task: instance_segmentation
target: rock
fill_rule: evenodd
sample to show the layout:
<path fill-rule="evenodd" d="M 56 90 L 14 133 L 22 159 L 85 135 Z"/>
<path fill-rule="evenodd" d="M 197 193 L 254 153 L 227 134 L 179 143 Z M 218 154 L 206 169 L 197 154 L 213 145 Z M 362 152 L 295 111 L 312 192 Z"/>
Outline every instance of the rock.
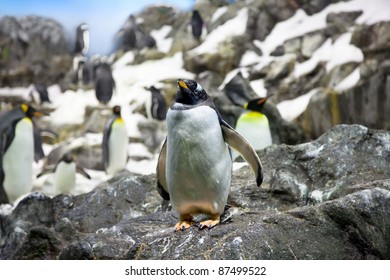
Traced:
<path fill-rule="evenodd" d="M 47 18 L 35 16 L 29 16 L 18 18 L 5 16 L 0 19 L 0 47 L 2 58 L 0 61 L 0 84 L 13 87 L 20 86 L 27 86 L 35 82 L 39 82 L 43 84 L 48 85 L 61 82 L 72 65 L 72 60 L 69 54 L 68 45 L 64 29 L 58 22 Z"/>
<path fill-rule="evenodd" d="M 390 184 L 388 167 L 390 163 L 390 132 L 382 130 L 371 130 L 359 125 L 341 125 L 335 127 L 315 141 L 294 146 L 282 145 L 273 145 L 259 152 L 264 168 L 264 182 L 261 188 L 257 188 L 251 169 L 246 166 L 234 172 L 230 196 L 228 202 L 230 206 L 222 217 L 222 224 L 210 230 L 200 230 L 192 228 L 184 232 L 174 233 L 173 226 L 177 219 L 177 213 L 169 209 L 162 211 L 161 200 L 155 188 L 156 182 L 155 175 L 139 176 L 122 174 L 100 185 L 89 193 L 76 196 L 61 195 L 51 198 L 35 192 L 23 199 L 12 211 L 3 211 L 0 215 L 0 255 L 2 259 L 390 259 L 390 219 Z"/>
<path fill-rule="evenodd" d="M 384 22 L 379 22 L 373 25 L 361 25 L 356 27 L 353 32 L 351 40 L 351 44 L 353 44 L 360 48 L 363 52 L 365 56 L 369 56 L 378 55 L 384 56 L 389 51 L 390 47 L 390 21 L 382 21 Z"/>
<path fill-rule="evenodd" d="M 362 79 L 354 86 L 341 92 L 339 92 L 329 89 L 322 89 L 317 94 L 312 97 L 306 110 L 299 118 L 299 120 L 306 134 L 313 138 L 315 138 L 322 134 L 334 125 L 344 123 L 350 124 L 357 123 L 370 127 L 380 129 L 390 129 L 390 120 L 387 113 L 390 110 L 389 83 L 390 72 L 388 71 L 390 63 L 389 59 L 384 61 L 375 63 L 371 61 L 363 62 L 366 77 Z M 337 75 L 337 72 L 330 72 L 329 75 Z M 354 64 L 350 64 L 351 68 L 347 72 L 351 71 Z M 376 67 L 378 69 L 374 75 L 373 72 Z M 340 71 L 336 67 L 335 71 Z"/>

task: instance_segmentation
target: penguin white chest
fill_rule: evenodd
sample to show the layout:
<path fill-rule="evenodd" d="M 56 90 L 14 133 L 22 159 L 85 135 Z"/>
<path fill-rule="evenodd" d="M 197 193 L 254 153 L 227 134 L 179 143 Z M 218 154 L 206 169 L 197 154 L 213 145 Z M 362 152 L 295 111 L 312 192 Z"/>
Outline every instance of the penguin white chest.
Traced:
<path fill-rule="evenodd" d="M 76 176 L 76 164 L 73 162 L 68 163 L 61 161 L 57 166 L 56 170 L 54 174 L 54 190 L 55 194 L 67 194 L 71 193 L 74 189 L 75 188 Z"/>
<path fill-rule="evenodd" d="M 110 134 L 108 141 L 108 159 L 107 174 L 114 174 L 126 168 L 127 159 L 128 155 L 127 151 L 128 147 L 128 140 L 127 131 L 123 121 L 115 121 L 112 126 Z"/>
<path fill-rule="evenodd" d="M 24 118 L 17 123 L 15 127 L 15 135 L 13 140 L 3 156 L 3 170 L 5 176 L 3 186 L 8 198 L 11 203 L 15 201 L 18 197 L 31 191 L 32 187 L 33 168 L 34 152 L 33 126 L 30 118 Z"/>
<path fill-rule="evenodd" d="M 237 121 L 236 127 L 236 131 L 249 141 L 249 142 L 255 150 L 260 150 L 272 145 L 272 138 L 268 119 L 265 115 L 258 112 L 248 112 L 241 115 Z M 232 157 L 234 161 L 239 155 L 238 151 L 232 150 Z"/>
<path fill-rule="evenodd" d="M 215 110 L 207 106 L 201 106 L 187 110 L 169 110 L 167 116 L 168 131 L 167 144 L 167 153 L 166 172 L 167 184 L 173 207 L 180 213 L 198 213 L 221 214 L 226 203 L 230 188 L 232 164 L 228 147 L 224 141 L 219 121 Z"/>

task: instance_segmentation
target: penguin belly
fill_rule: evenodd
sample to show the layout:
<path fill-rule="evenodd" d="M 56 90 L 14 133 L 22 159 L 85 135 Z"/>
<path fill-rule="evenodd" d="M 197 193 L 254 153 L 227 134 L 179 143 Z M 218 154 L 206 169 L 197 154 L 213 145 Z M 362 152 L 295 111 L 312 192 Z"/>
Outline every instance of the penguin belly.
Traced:
<path fill-rule="evenodd" d="M 242 114 L 237 121 L 235 130 L 240 134 L 246 139 L 247 139 L 254 149 L 255 150 L 259 150 L 263 149 L 268 146 L 272 145 L 272 138 L 267 117 L 263 114 L 256 112 L 252 111 L 247 113 Z M 232 157 L 234 161 L 239 155 L 238 151 L 232 150 Z"/>
<path fill-rule="evenodd" d="M 34 152 L 33 127 L 31 120 L 28 118 L 23 118 L 15 125 L 15 135 L 13 140 L 6 151 L 3 157 L 3 163 L 4 181 L 3 183 L 4 189 L 8 197 L 10 203 L 12 203 L 20 196 L 29 192 L 31 192 L 32 188 L 33 168 Z"/>
<path fill-rule="evenodd" d="M 108 174 L 113 175 L 118 172 L 126 168 L 128 153 L 127 154 L 128 144 L 128 140 L 127 131 L 123 121 L 115 121 L 112 126 L 110 134 L 108 141 L 108 165 L 106 170 Z"/>
<path fill-rule="evenodd" d="M 56 195 L 59 194 L 67 194 L 71 193 L 74 189 L 75 188 L 76 176 L 76 164 L 73 162 L 68 163 L 64 162 L 60 162 L 57 166 L 54 175 L 54 192 Z"/>
<path fill-rule="evenodd" d="M 167 144 L 166 173 L 167 185 L 173 207 L 178 213 L 183 214 L 189 213 L 194 214 L 222 214 L 227 201 L 230 189 L 232 167 L 232 163 L 228 147 L 224 141 L 218 117 L 215 111 L 206 105 L 187 110 L 169 110 L 167 115 L 168 131 Z"/>

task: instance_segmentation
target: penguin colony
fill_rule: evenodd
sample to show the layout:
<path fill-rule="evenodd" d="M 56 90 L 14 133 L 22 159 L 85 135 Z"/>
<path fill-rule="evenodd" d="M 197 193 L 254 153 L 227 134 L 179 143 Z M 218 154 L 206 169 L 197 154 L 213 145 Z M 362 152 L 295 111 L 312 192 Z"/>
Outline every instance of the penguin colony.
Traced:
<path fill-rule="evenodd" d="M 151 94 L 150 103 L 146 108 L 148 117 L 160 121 L 167 121 L 167 135 L 159 154 L 156 171 L 157 181 L 157 190 L 163 199 L 170 201 L 173 208 L 179 215 L 179 220 L 174 227 L 175 231 L 182 231 L 196 225 L 201 229 L 214 227 L 220 223 L 220 218 L 224 211 L 230 190 L 233 160 L 239 154 L 248 162 L 255 176 L 256 185 L 261 186 L 263 179 L 262 163 L 255 151 L 272 143 L 267 118 L 260 112 L 267 98 L 252 100 L 245 105 L 245 111 L 236 123 L 235 129 L 222 119 L 211 98 L 199 83 L 194 80 L 178 79 L 177 84 L 178 88 L 175 101 L 169 109 L 160 91 L 154 86 L 147 88 Z M 32 191 L 33 179 L 32 163 L 44 157 L 39 129 L 33 122 L 33 118 L 44 114 L 30 105 L 23 103 L 10 111 L 0 116 L 0 203 L 14 203 L 17 198 Z M 128 158 L 128 137 L 120 106 L 113 106 L 112 115 L 104 127 L 102 143 L 103 164 L 107 175 L 114 175 L 126 169 Z M 74 190 L 76 182 L 76 172 L 91 180 L 90 175 L 77 164 L 71 151 L 65 151 L 55 166 L 46 167 L 36 178 L 53 172 L 53 185 L 55 194 L 71 194 Z M 109 63 L 102 62 L 94 65 L 92 72 L 95 84 L 96 99 L 104 106 L 110 102 L 115 84 Z M 82 79 L 82 73 L 89 46 L 88 27 L 85 23 L 77 27 L 77 37 L 75 45 L 75 69 L 78 80 Z M 124 49 L 138 48 L 136 33 L 140 31 L 135 22 L 135 18 L 131 15 L 122 30 Z M 192 32 L 195 39 L 200 40 L 203 26 L 203 21 L 198 11 L 193 11 L 191 22 Z M 33 88 L 38 94 L 31 93 L 31 99 L 37 103 L 50 102 L 46 87 L 36 83 Z M 248 130 L 254 131 L 253 127 L 248 129 L 248 124 L 254 125 L 262 131 L 261 136 L 248 134 Z M 155 39 L 144 36 L 146 48 L 155 46 Z M 202 215 L 202 220 L 195 222 L 196 215 Z M 259 138 L 263 146 L 258 146 Z"/>

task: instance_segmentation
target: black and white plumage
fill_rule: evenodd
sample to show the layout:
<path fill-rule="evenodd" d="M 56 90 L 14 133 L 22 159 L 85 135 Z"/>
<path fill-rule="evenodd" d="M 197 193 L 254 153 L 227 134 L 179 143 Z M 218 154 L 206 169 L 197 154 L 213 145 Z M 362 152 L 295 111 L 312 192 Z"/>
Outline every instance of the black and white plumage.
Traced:
<path fill-rule="evenodd" d="M 112 175 L 116 174 L 116 173 L 126 169 L 128 154 L 127 150 L 128 148 L 128 139 L 127 130 L 124 122 L 121 116 L 121 106 L 113 106 L 113 115 L 110 119 L 106 124 L 104 129 L 102 146 L 103 154 L 103 163 L 107 174 Z"/>
<path fill-rule="evenodd" d="M 82 168 L 76 165 L 74 161 L 73 156 L 70 152 L 66 152 L 59 161 L 54 168 L 48 168 L 37 175 L 37 178 L 49 173 L 54 173 L 54 179 L 53 183 L 54 187 L 54 192 L 57 196 L 57 194 L 69 194 L 75 189 L 76 179 L 76 172 L 82 175 L 88 179 L 91 179 L 90 175 Z"/>
<path fill-rule="evenodd" d="M 199 12 L 200 11 L 194 10 L 192 14 L 191 21 L 191 28 L 193 36 L 198 40 L 199 40 L 202 34 L 203 24 L 203 20 Z"/>
<path fill-rule="evenodd" d="M 46 86 L 40 83 L 35 83 L 33 86 L 33 87 L 30 92 L 30 96 L 33 103 L 34 102 L 36 104 L 51 103 L 51 100 L 50 102 L 48 91 Z"/>
<path fill-rule="evenodd" d="M 86 55 L 89 49 L 89 28 L 87 24 L 83 23 L 76 28 L 76 36 L 74 52 L 76 54 L 80 54 L 84 56 Z"/>
<path fill-rule="evenodd" d="M 150 102 L 147 102 L 147 107 L 146 109 L 148 117 L 151 118 L 158 120 L 164 120 L 166 119 L 166 115 L 168 108 L 165 100 L 163 95 L 162 95 L 160 90 L 153 86 L 147 88 L 151 93 L 151 95 Z"/>
<path fill-rule="evenodd" d="M 1 116 L 0 121 L 0 203 L 13 203 L 18 197 L 31 191 L 32 187 L 32 164 L 34 160 L 34 128 L 32 120 L 33 116 L 40 116 L 43 114 L 32 107 L 24 103 Z"/>
<path fill-rule="evenodd" d="M 157 168 L 157 189 L 163 198 L 171 201 L 173 207 L 180 215 L 180 221 L 175 225 L 175 230 L 183 230 L 190 227 L 193 223 L 193 214 L 208 214 L 210 219 L 200 222 L 199 228 L 210 228 L 218 224 L 225 207 L 230 189 L 232 169 L 232 161 L 229 146 L 239 151 L 244 158 L 250 165 L 255 174 L 257 186 L 261 185 L 263 177 L 261 161 L 249 143 L 229 125 L 223 120 L 216 109 L 212 100 L 200 84 L 193 80 L 178 80 L 178 90 L 175 102 L 168 111 L 167 116 L 168 133 L 159 156 Z"/>
<path fill-rule="evenodd" d="M 95 81 L 95 92 L 97 100 L 102 104 L 106 104 L 111 100 L 115 86 L 115 81 L 112 75 L 112 72 L 111 67 L 108 63 L 104 62 L 102 62 L 97 65 L 94 73 Z"/>

